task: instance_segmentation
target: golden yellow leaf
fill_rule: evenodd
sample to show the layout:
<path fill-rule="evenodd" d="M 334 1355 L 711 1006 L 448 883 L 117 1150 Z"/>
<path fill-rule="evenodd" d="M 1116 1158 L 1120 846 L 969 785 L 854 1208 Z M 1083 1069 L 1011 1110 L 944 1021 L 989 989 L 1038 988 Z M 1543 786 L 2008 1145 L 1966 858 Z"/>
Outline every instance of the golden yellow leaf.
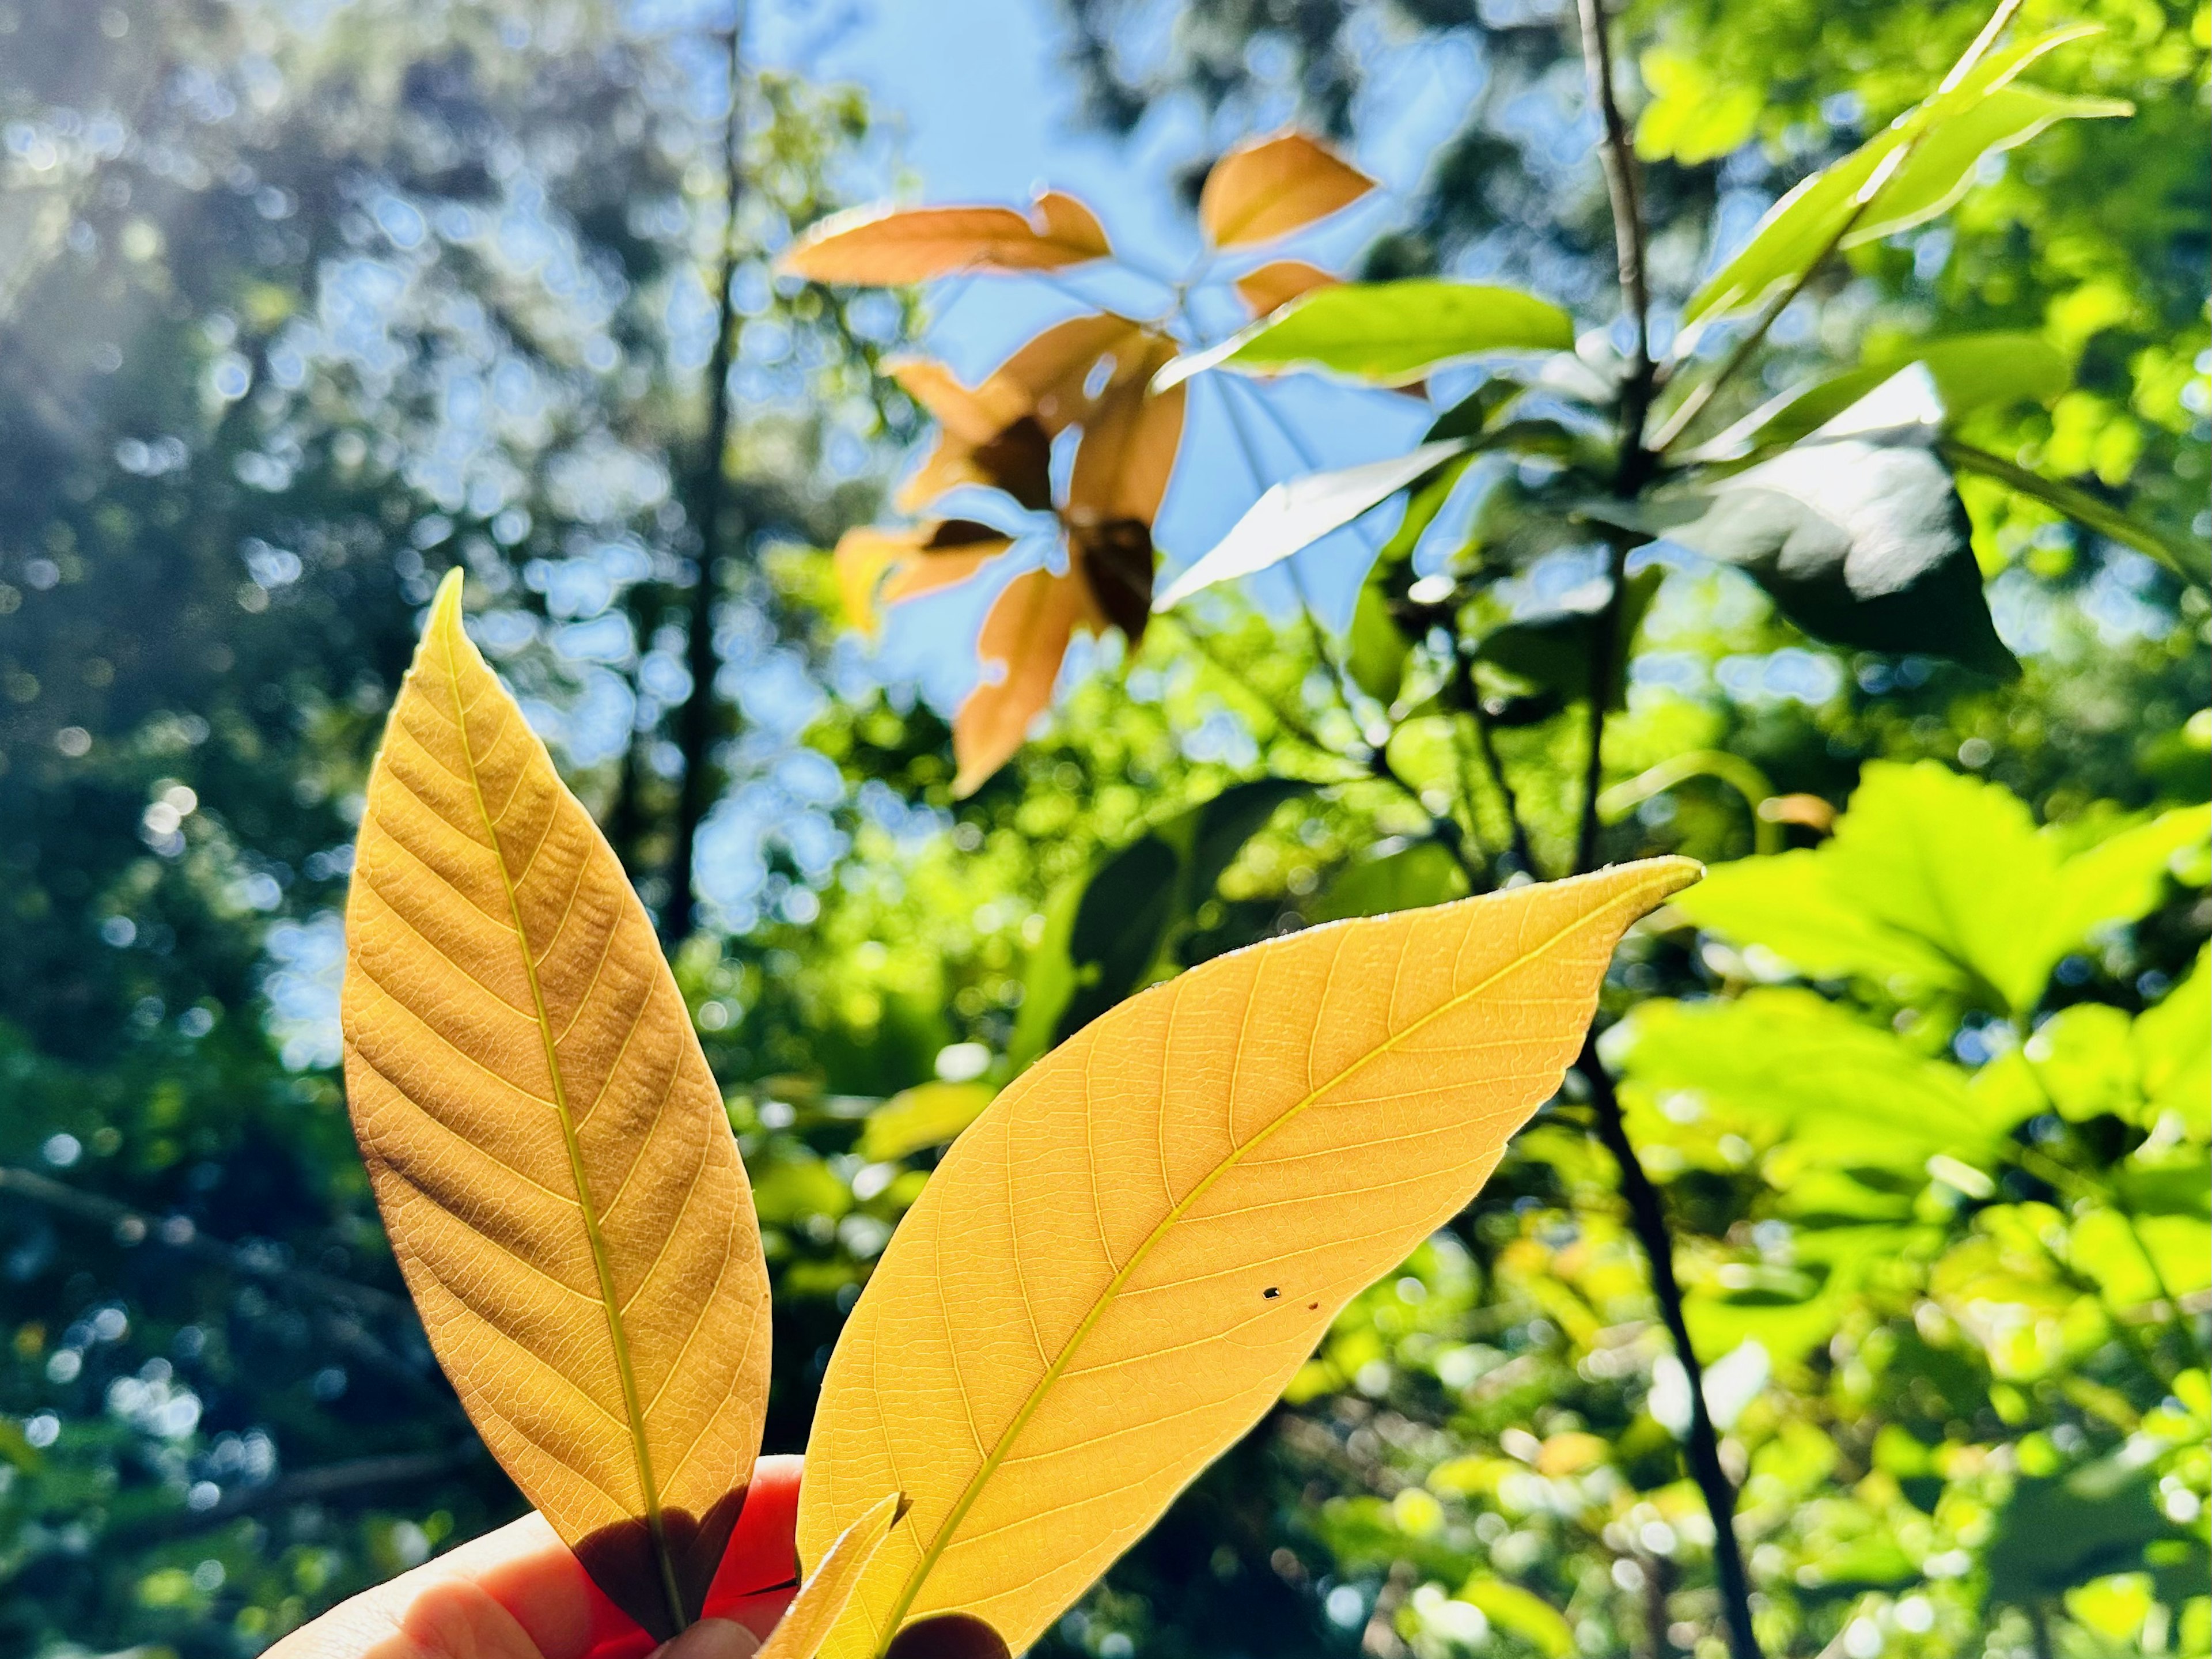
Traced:
<path fill-rule="evenodd" d="M 641 1625 L 663 1637 L 696 1617 L 750 1480 L 767 1394 L 769 1294 L 748 1183 L 716 1089 L 649 922 L 613 853 L 463 630 L 458 570 L 441 587 L 372 770 L 348 907 L 343 1019 L 349 1104 L 388 1233 L 435 1352 L 493 1454 L 606 1590 Z"/>
<path fill-rule="evenodd" d="M 953 793 L 963 798 L 973 793 L 1020 749 L 1031 722 L 1050 702 L 1060 668 L 1076 627 L 1103 628 L 1104 621 L 1081 577 L 1037 568 L 1016 576 L 994 603 L 984 621 L 977 648 L 984 676 L 955 714 L 953 733 L 957 772 Z"/>
<path fill-rule="evenodd" d="M 1313 138 L 1291 130 L 1233 148 L 1213 166 L 1202 189 L 1199 211 L 1202 228 L 1213 246 L 1226 247 L 1261 243 L 1285 235 L 1346 206 L 1374 188 L 1375 181 Z"/>
<path fill-rule="evenodd" d="M 878 1553 L 824 1651 L 832 1659 L 867 1659 L 920 1620 L 980 1619 L 1011 1652 L 1024 1650 L 1202 1468 L 1267 1411 L 1346 1302 L 1465 1206 L 1578 1049 L 1613 945 L 1629 923 L 1700 873 L 1677 857 L 1402 914 L 1327 925 L 1214 960 L 1122 1003 L 1012 1084 L 955 1145 L 899 1229 L 848 1322 L 826 1375 L 807 1454 L 798 1534 L 802 1559 L 812 1559 L 886 1488 L 902 1489 L 912 1506 Z"/>
<path fill-rule="evenodd" d="M 1057 192 L 1045 192 L 1027 213 L 1000 206 L 869 207 L 831 216 L 799 238 L 777 262 L 781 271 L 824 283 L 864 285 L 905 285 L 958 272 L 1006 273 L 1058 269 L 1107 256 L 1110 250 L 1095 216 L 1078 201 Z"/>
<path fill-rule="evenodd" d="M 814 1659 L 836 1621 L 847 1605 L 863 1573 L 903 1509 L 903 1498 L 895 1492 L 878 1499 L 848 1527 L 821 1557 L 755 1659 Z"/>
<path fill-rule="evenodd" d="M 1270 262 L 1237 276 L 1233 284 L 1239 296 L 1255 316 L 1266 316 L 1303 295 L 1316 289 L 1337 285 L 1342 279 L 1322 268 L 1304 260 L 1286 259 Z"/>

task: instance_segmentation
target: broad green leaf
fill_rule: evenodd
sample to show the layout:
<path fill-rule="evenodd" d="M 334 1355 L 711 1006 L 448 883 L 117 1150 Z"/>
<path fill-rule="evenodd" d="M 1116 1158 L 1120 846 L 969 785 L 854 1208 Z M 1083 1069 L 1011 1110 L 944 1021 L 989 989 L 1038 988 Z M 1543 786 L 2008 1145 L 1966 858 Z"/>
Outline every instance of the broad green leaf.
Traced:
<path fill-rule="evenodd" d="M 1165 818 L 1061 888 L 1048 904 L 1046 932 L 1030 957 L 1009 1059 L 1019 1069 L 1156 977 L 1171 970 L 1170 950 L 1198 907 L 1212 897 L 1222 873 L 1280 804 L 1308 787 L 1291 780 L 1264 778 L 1231 786 L 1202 804 Z"/>
<path fill-rule="evenodd" d="M 1328 885 L 1314 910 L 1314 920 L 1324 921 L 1412 910 L 1440 904 L 1464 896 L 1468 889 L 1465 873 L 1445 847 L 1431 839 L 1349 864 Z"/>
<path fill-rule="evenodd" d="M 1935 991 L 2014 1013 L 2033 1008 L 2059 959 L 2103 928 L 2136 920 L 2155 902 L 2179 852 L 2203 842 L 2212 825 L 2212 809 L 2192 807 L 2166 813 L 2067 858 L 2059 836 L 2036 829 L 2025 805 L 2002 787 L 1923 763 L 1870 763 L 1831 841 L 1820 848 L 1737 861 L 1717 869 L 1680 907 L 1696 924 L 1741 943 L 1763 945 L 1811 976 L 1868 978 L 1904 995 Z"/>
<path fill-rule="evenodd" d="M 1692 453 L 1687 459 L 1701 461 L 1724 460 L 1798 442 L 1844 413 L 1902 369 L 1916 362 L 1927 368 L 1939 397 L 1946 427 L 1981 409 L 2024 403 L 2051 404 L 2070 386 L 2073 374 L 2066 357 L 2043 335 L 2023 331 L 1989 331 L 1925 342 L 1906 354 L 1887 356 L 1846 373 L 1781 394 Z"/>
<path fill-rule="evenodd" d="M 1345 1304 L 1460 1209 L 1495 1166 L 1508 1136 L 1553 1090 L 1581 1042 L 1613 945 L 1629 922 L 1698 875 L 1695 864 L 1671 858 L 1412 913 L 1315 928 L 1213 960 L 1113 1010 L 1012 1084 L 951 1152 L 878 1264 L 830 1363 L 810 1441 L 799 1529 L 802 1557 L 811 1559 L 887 1488 L 912 1501 L 824 1651 L 834 1659 L 866 1659 L 921 1623 L 966 1619 L 962 1650 L 1024 1650 L 1201 1469 L 1270 1407 Z"/>
<path fill-rule="evenodd" d="M 434 1351 L 479 1431 L 517 1485 L 629 1616 L 663 1638 L 697 1616 L 748 1486 L 767 1400 L 769 1293 L 749 1188 L 718 1091 L 649 922 L 612 851 L 462 629 L 459 571 L 441 585 L 371 773 L 348 908 L 343 1018 L 349 1105 L 389 1236 Z"/>
<path fill-rule="evenodd" d="M 1201 589 L 1266 569 L 1354 520 L 1468 447 L 1468 441 L 1455 440 L 1421 445 L 1405 454 L 1291 480 L 1273 485 L 1213 548 L 1174 580 L 1154 600 L 1154 610 L 1164 612 Z"/>
<path fill-rule="evenodd" d="M 986 1083 L 936 1081 L 916 1085 L 892 1096 L 867 1116 L 857 1149 L 861 1158 L 872 1163 L 896 1160 L 917 1151 L 952 1141 L 988 1106 L 996 1091 Z"/>
<path fill-rule="evenodd" d="M 1849 227 L 1845 247 L 1879 239 L 1939 215 L 1965 193 L 1982 158 L 2025 143 L 2060 118 L 2127 115 L 2131 106 L 2108 100 L 2063 96 L 2016 83 L 2015 77 L 2037 58 L 2058 46 L 2096 31 L 2093 26 L 2076 26 L 1994 54 L 1840 161 L 1805 180 L 1782 198 L 1757 226 L 1749 242 L 1694 295 L 1682 313 L 1685 325 L 1757 307 L 1799 276 Z M 1863 191 L 1870 200 L 1854 222 L 1852 215 Z"/>
<path fill-rule="evenodd" d="M 1432 278 L 1411 278 L 1375 283 L 1343 283 L 1313 291 L 1215 347 L 1178 358 L 1164 369 L 1155 385 L 1170 385 L 1213 367 L 1268 374 L 1298 368 L 1321 370 L 1368 384 L 1402 386 L 1452 362 L 1492 352 L 1565 350 L 1573 347 L 1573 325 L 1567 313 L 1543 300 L 1506 288 Z"/>
<path fill-rule="evenodd" d="M 902 1496 L 893 1492 L 861 1512 L 813 1563 L 790 1605 L 757 1654 L 757 1659 L 814 1659 L 860 1583 L 866 1568 L 888 1537 L 890 1528 L 905 1508 Z"/>
<path fill-rule="evenodd" d="M 1380 584 L 1370 580 L 1359 591 L 1345 642 L 1344 663 L 1346 672 L 1362 690 L 1388 708 L 1399 696 L 1412 646 L 1391 611 L 1389 597 Z"/>
<path fill-rule="evenodd" d="M 2104 1005 L 2080 1004 L 2063 1010 L 2042 1024 L 2021 1048 L 2021 1058 L 2043 1094 L 2063 1118 L 2083 1122 L 2107 1114 L 2131 1121 L 2138 1117 L 2142 1097 L 2131 1037 L 2131 1020 L 2124 1010 Z"/>
<path fill-rule="evenodd" d="M 1990 1162 L 2012 1124 L 1986 1114 L 1960 1067 L 1923 1057 L 1894 1035 L 1804 989 L 1763 988 L 1730 1001 L 1645 1004 L 1630 1022 L 1625 1054 L 1631 1103 L 1650 1110 L 1644 1133 L 1673 1140 L 1714 1141 L 1733 1133 L 1761 1150 L 1787 1140 L 1793 1166 L 1887 1169 L 1918 1175 L 1932 1153 Z"/>
<path fill-rule="evenodd" d="M 1687 498 L 1676 521 L 1661 526 L 1668 540 L 1750 574 L 1790 620 L 1818 639 L 1866 649 L 1944 656 L 1996 678 L 2011 678 L 2019 667 L 1993 629 L 1971 544 L 1971 526 L 1948 471 L 1929 449 L 1941 413 L 1925 371 L 1915 368 L 1893 377 L 1797 446 Z"/>
<path fill-rule="evenodd" d="M 2132 1030 L 2137 1073 L 2148 1100 L 2154 1111 L 2175 1111 L 2197 1138 L 2204 1139 L 2212 1125 L 2212 1020 L 2205 1011 L 2212 1006 L 2212 946 L 2201 952 L 2191 972 L 2157 1005 L 2136 1018 Z"/>

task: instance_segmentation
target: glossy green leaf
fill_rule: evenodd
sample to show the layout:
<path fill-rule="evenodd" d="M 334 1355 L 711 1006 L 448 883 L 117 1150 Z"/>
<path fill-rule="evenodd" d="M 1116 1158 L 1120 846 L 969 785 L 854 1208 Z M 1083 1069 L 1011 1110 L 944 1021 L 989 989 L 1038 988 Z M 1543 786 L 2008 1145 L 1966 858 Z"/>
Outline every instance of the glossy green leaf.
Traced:
<path fill-rule="evenodd" d="M 1942 414 L 1925 370 L 1910 369 L 1888 380 L 1795 447 L 1674 503 L 1674 521 L 1652 520 L 1672 543 L 1747 572 L 1791 622 L 1820 640 L 1865 649 L 1942 656 L 2000 679 L 2017 674 L 2017 664 L 1994 631 L 1971 544 L 1971 526 L 1948 471 L 1929 450 Z"/>
<path fill-rule="evenodd" d="M 1933 217 L 1948 208 L 1970 186 L 1982 157 L 2022 144 L 2057 121 L 2066 118 L 2118 116 L 2131 112 L 2130 105 L 2103 99 L 2063 96 L 2017 83 L 2015 77 L 2037 58 L 2058 46 L 2096 30 L 2078 25 L 1990 55 L 1958 82 L 1918 106 L 1844 159 L 1801 183 L 1768 211 L 1745 247 L 1697 291 L 1683 312 L 1685 325 L 1756 307 L 1804 272 L 1842 233 L 1844 247 L 1875 240 Z M 1863 192 L 1869 202 L 1852 220 Z"/>
<path fill-rule="evenodd" d="M 2073 374 L 2067 359 L 2043 334 L 1997 330 L 1925 342 L 1907 354 L 1886 356 L 1852 370 L 1779 395 L 1686 457 L 1704 461 L 1735 459 L 1805 440 L 1911 363 L 1923 364 L 1935 382 L 1946 427 L 1982 409 L 2025 403 L 2051 404 L 2070 386 Z"/>
<path fill-rule="evenodd" d="M 1421 445 L 1406 454 L 1279 483 L 1268 489 L 1215 546 L 1161 591 L 1152 606 L 1164 612 L 1203 588 L 1265 570 L 1358 518 L 1407 485 L 1419 480 L 1468 447 L 1467 440 Z"/>
<path fill-rule="evenodd" d="M 1267 374 L 1294 369 L 1321 370 L 1370 385 L 1407 385 L 1446 365 L 1492 352 L 1567 350 L 1575 343 L 1572 319 L 1556 305 L 1511 289 L 1434 278 L 1411 278 L 1382 283 L 1345 283 L 1314 291 L 1217 346 L 1177 358 L 1163 370 L 1154 384 L 1164 386 L 1215 367 Z"/>

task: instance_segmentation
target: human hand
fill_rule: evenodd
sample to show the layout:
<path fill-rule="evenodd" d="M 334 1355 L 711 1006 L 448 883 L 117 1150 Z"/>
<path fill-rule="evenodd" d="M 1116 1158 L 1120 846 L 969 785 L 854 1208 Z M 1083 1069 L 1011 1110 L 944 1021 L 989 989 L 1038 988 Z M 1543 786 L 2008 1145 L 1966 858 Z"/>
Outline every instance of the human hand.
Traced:
<path fill-rule="evenodd" d="M 533 1513 L 349 1600 L 276 1643 L 266 1659 L 626 1659 L 648 1652 L 649 1640 L 621 1619 L 543 1517 Z M 797 1571 L 793 1536 L 801 1459 L 769 1456 L 757 1463 L 746 1505 L 707 1602 L 708 1614 L 665 1647 L 657 1659 L 750 1659 L 782 1613 Z"/>

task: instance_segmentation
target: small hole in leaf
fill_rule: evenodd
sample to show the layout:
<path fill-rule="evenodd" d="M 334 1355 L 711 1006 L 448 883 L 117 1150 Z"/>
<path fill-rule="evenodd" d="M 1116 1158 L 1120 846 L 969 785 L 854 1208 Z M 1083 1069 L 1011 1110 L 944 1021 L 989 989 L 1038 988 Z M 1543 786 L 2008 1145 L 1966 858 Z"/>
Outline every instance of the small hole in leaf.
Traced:
<path fill-rule="evenodd" d="M 1263 1291 L 1263 1297 L 1267 1299 L 1276 1299 L 1280 1296 L 1279 1287 L 1269 1286 Z"/>

